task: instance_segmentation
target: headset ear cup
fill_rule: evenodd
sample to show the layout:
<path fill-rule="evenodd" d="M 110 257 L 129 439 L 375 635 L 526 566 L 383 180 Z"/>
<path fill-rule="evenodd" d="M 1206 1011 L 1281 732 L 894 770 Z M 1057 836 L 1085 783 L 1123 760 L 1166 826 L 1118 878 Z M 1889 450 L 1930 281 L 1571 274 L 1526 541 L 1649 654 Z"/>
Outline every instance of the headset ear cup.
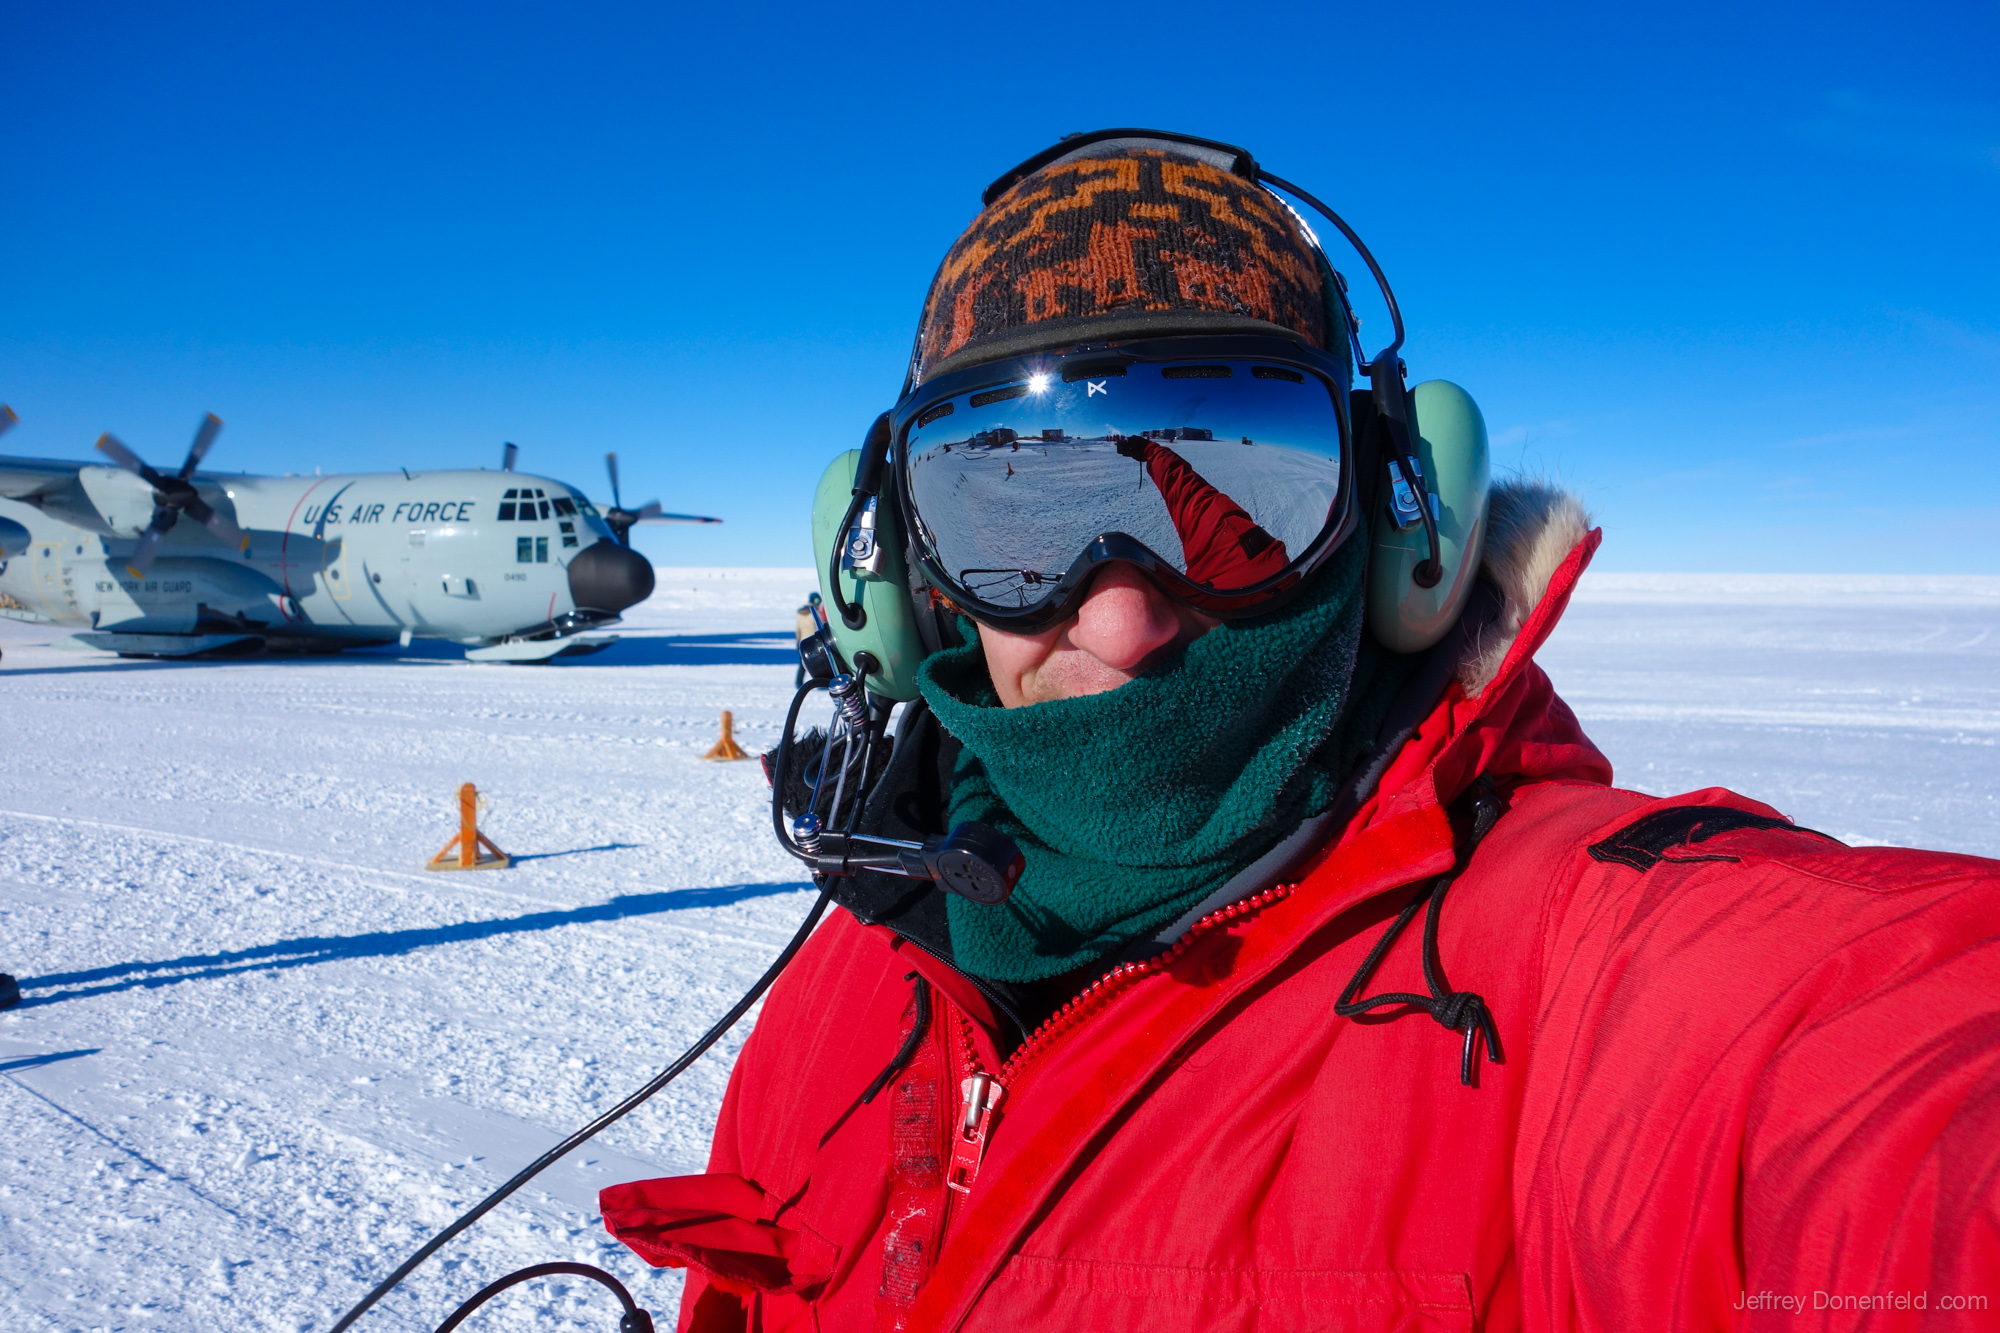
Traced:
<path fill-rule="evenodd" d="M 1413 576 L 1418 563 L 1428 558 L 1428 544 L 1421 522 L 1400 529 L 1389 511 L 1385 466 L 1379 449 L 1357 449 L 1357 464 L 1376 472 L 1368 521 L 1370 553 L 1368 616 L 1370 630 L 1384 647 L 1402 653 L 1420 652 L 1442 639 L 1461 615 L 1478 575 L 1486 532 L 1491 472 L 1486 427 L 1476 403 L 1460 386 L 1435 379 L 1418 385 L 1409 392 L 1409 414 L 1426 490 L 1436 497 L 1443 572 L 1434 587 L 1420 587 Z"/>
<path fill-rule="evenodd" d="M 917 698 L 916 671 L 925 655 L 911 598 L 899 516 L 892 491 L 879 497 L 873 517 L 876 546 L 881 554 L 874 570 L 842 568 L 839 574 L 843 598 L 866 613 L 860 629 L 849 628 L 837 613 L 829 616 L 829 624 L 841 656 L 852 670 L 866 667 L 865 686 L 872 692 L 901 702 Z M 836 605 L 828 581 L 842 527 L 851 499 L 861 451 L 850 450 L 837 457 L 823 474 L 816 491 L 812 519 L 814 551 L 822 599 L 830 607 Z"/>

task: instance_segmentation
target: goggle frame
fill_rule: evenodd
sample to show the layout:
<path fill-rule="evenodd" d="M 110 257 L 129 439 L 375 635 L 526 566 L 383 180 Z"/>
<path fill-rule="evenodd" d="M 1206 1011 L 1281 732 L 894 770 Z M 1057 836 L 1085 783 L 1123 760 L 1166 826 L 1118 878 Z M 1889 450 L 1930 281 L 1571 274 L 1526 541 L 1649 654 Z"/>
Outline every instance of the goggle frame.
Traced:
<path fill-rule="evenodd" d="M 925 381 L 890 412 L 890 460 L 909 553 L 924 580 L 958 609 L 980 624 L 1011 633 L 1036 633 L 1073 616 L 1097 574 L 1115 563 L 1134 567 L 1173 601 L 1222 620 L 1243 619 L 1275 611 L 1293 598 L 1360 525 L 1350 393 L 1352 370 L 1347 358 L 1280 335 L 1234 334 L 1182 334 L 1081 344 L 1012 356 L 954 370 Z M 1319 535 L 1277 575 L 1245 588 L 1220 591 L 1194 582 L 1143 543 L 1122 532 L 1100 534 L 1083 548 L 1041 599 L 1026 607 L 1001 606 L 972 594 L 948 573 L 928 537 L 928 523 L 917 510 L 909 481 L 908 436 L 919 418 L 938 403 L 985 389 L 1025 382 L 1035 375 L 1063 376 L 1063 367 L 1202 361 L 1253 361 L 1290 367 L 1311 375 L 1325 387 L 1334 407 L 1339 437 L 1339 481 L 1335 499 Z"/>

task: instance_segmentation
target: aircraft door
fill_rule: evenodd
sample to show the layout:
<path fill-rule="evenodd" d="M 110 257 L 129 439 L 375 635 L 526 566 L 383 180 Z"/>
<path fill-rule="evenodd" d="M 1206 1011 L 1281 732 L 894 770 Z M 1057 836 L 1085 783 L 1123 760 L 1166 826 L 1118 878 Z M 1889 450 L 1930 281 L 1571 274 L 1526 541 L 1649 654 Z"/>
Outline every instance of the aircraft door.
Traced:
<path fill-rule="evenodd" d="M 63 559 L 63 550 L 59 544 L 44 542 L 35 546 L 35 563 L 37 588 L 43 602 L 45 614 L 57 619 L 74 618 L 81 615 L 74 591 L 73 577 Z"/>

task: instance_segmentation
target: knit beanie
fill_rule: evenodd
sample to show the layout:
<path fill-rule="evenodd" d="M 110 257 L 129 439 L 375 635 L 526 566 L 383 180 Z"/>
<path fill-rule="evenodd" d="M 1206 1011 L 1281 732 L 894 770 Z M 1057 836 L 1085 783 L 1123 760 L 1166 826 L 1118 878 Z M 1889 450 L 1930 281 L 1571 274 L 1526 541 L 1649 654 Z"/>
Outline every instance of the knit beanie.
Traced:
<path fill-rule="evenodd" d="M 1085 339 L 1146 337 L 1180 333 L 1280 333 L 1327 348 L 1329 327 L 1324 263 L 1292 210 L 1262 186 L 1158 140 L 1132 139 L 1093 143 L 1029 173 L 986 207 L 952 246 L 928 291 L 913 357 L 912 384 L 948 369 Z"/>

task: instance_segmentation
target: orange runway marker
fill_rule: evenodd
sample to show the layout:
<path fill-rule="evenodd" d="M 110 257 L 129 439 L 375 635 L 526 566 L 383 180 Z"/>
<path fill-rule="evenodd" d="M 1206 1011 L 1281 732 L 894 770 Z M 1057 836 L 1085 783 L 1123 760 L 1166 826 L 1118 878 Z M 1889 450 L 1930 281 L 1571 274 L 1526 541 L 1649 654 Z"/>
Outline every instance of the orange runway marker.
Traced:
<path fill-rule="evenodd" d="M 701 757 L 705 760 L 714 761 L 730 761 L 747 759 L 752 757 L 733 740 L 733 714 L 726 709 L 721 715 L 721 736 L 718 742 Z"/>
<path fill-rule="evenodd" d="M 502 851 L 477 828 L 477 791 L 473 783 L 465 783 L 459 790 L 461 822 L 460 831 L 428 863 L 425 868 L 433 871 L 508 868 L 512 858 Z"/>

